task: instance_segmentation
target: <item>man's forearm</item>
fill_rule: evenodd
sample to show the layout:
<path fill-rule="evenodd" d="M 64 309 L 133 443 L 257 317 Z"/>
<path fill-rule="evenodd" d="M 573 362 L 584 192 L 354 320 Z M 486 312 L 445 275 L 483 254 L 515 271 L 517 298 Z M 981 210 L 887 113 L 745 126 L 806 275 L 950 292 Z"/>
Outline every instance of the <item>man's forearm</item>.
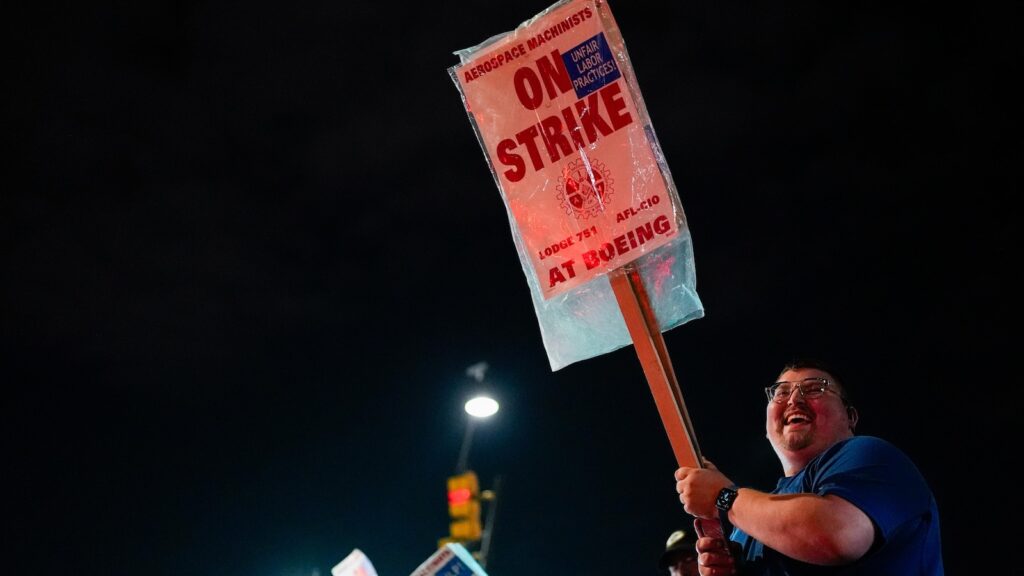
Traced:
<path fill-rule="evenodd" d="M 874 529 L 870 520 L 862 511 L 843 499 L 833 496 L 820 496 L 812 494 L 770 494 L 742 487 L 728 515 L 730 522 L 765 545 L 787 556 L 807 563 L 821 565 L 837 565 L 851 562 L 862 556 L 870 547 L 874 536 Z"/>

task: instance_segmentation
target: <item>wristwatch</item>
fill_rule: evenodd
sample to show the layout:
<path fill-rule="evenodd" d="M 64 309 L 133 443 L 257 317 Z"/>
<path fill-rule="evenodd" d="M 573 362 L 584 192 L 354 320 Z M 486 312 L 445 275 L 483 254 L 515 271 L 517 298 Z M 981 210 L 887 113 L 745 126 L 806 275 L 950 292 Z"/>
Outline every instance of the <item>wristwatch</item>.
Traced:
<path fill-rule="evenodd" d="M 721 489 L 716 498 L 715 505 L 722 513 L 727 513 L 731 508 L 738 494 L 735 484 L 734 486 L 725 487 Z"/>

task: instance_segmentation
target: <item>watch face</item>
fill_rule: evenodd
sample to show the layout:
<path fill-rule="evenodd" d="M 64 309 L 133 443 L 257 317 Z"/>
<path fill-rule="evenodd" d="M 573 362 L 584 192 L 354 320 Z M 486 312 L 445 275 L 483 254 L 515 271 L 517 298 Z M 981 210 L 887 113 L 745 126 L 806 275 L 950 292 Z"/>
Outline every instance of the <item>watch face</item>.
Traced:
<path fill-rule="evenodd" d="M 737 495 L 737 490 L 728 487 L 722 489 L 719 493 L 716 500 L 716 507 L 724 511 L 728 511 L 731 507 Z"/>

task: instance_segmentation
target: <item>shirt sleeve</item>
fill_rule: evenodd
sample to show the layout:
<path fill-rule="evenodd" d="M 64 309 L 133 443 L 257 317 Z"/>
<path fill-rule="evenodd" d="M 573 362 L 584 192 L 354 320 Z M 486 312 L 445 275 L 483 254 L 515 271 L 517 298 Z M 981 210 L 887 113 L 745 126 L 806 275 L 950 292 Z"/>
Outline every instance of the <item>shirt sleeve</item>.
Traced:
<path fill-rule="evenodd" d="M 929 512 L 931 500 L 931 492 L 916 466 L 903 452 L 890 443 L 879 438 L 858 436 L 851 439 L 819 462 L 820 467 L 815 475 L 814 492 L 820 495 L 833 494 L 847 500 L 868 515 L 887 539 L 902 525 Z"/>

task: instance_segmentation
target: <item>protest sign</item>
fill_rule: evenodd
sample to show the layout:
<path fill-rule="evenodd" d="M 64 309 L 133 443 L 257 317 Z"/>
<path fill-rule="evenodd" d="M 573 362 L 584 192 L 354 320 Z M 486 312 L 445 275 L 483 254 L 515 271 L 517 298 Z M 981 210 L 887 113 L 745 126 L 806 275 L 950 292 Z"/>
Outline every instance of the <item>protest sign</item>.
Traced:
<path fill-rule="evenodd" d="M 454 543 L 449 543 L 440 548 L 411 573 L 410 576 L 487 576 L 487 574 L 466 548 L 460 544 Z"/>
<path fill-rule="evenodd" d="M 462 62 L 450 70 L 506 206 L 513 237 L 529 285 L 552 370 L 628 345 L 631 340 L 609 281 L 611 273 L 631 263 L 647 286 L 659 332 L 704 315 L 696 292 L 691 239 L 682 206 L 647 113 L 620 31 L 605 1 L 569 0 L 558 2 L 509 33 L 496 36 L 478 46 L 457 52 Z"/>
<path fill-rule="evenodd" d="M 362 551 L 356 548 L 338 564 L 331 569 L 331 576 L 378 576 L 372 564 Z"/>
<path fill-rule="evenodd" d="M 514 30 L 457 53 L 462 62 L 448 70 L 458 89 L 493 176 L 505 202 L 514 240 L 531 292 L 552 370 L 634 343 L 679 464 L 699 465 L 702 460 L 660 332 L 704 315 L 696 290 L 691 241 L 682 205 L 649 118 L 618 26 L 605 0 L 561 0 Z"/>
<path fill-rule="evenodd" d="M 678 233 L 678 199 L 670 193 L 644 130 L 641 113 L 624 80 L 622 67 L 613 54 L 623 52 L 621 37 L 608 30 L 593 2 L 570 2 L 553 8 L 522 30 L 485 48 L 456 73 L 489 159 L 497 175 L 543 297 L 550 298 L 619 267 L 665 244 Z"/>

